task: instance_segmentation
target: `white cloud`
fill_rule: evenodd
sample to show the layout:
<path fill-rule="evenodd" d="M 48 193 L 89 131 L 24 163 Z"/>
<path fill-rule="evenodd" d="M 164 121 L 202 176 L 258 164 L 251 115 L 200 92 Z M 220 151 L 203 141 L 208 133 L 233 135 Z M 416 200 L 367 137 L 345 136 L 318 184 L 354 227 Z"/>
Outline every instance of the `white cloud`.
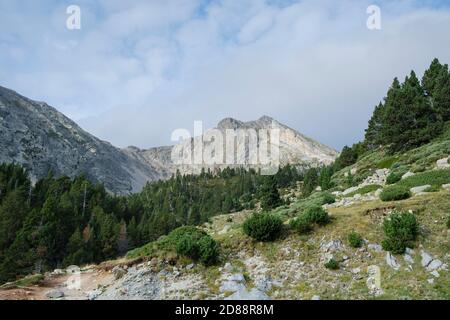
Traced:
<path fill-rule="evenodd" d="M 198 0 L 149 1 L 139 0 L 128 2 L 119 0 L 79 1 L 82 12 L 82 30 L 73 32 L 65 29 L 65 3 L 48 0 L 38 3 L 29 1 L 20 7 L 12 0 L 0 2 L 0 83 L 38 100 L 45 100 L 81 123 L 85 129 L 119 146 L 134 145 L 145 147 L 169 143 L 171 131 L 179 127 L 191 128 L 194 120 L 202 120 L 210 127 L 227 115 L 249 121 L 266 113 L 313 137 L 340 149 L 344 143 L 352 143 L 361 137 L 373 107 L 384 95 L 394 76 L 404 77 L 413 67 L 421 74 L 435 56 L 445 62 L 450 63 L 450 44 L 445 41 L 450 25 L 450 11 L 445 8 L 436 9 L 416 1 L 402 2 L 381 1 L 382 31 L 369 31 L 366 27 L 366 8 L 372 2 L 349 0 L 336 2 L 330 0 L 293 2 L 280 5 L 262 0 L 233 1 L 229 0 L 206 2 Z"/>

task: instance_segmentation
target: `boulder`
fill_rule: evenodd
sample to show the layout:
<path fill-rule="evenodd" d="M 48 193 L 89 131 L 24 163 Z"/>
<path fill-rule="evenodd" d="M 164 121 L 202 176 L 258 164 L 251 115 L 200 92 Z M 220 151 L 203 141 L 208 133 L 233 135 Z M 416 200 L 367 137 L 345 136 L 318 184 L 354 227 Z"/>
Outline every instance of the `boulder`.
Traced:
<path fill-rule="evenodd" d="M 50 291 L 46 293 L 46 297 L 52 299 L 56 299 L 63 298 L 65 296 L 64 292 L 63 292 L 59 290 L 53 290 L 51 291 Z"/>
<path fill-rule="evenodd" d="M 189 270 L 193 269 L 195 265 L 192 263 L 190 265 L 189 263 L 186 267 L 187 270 Z"/>
<path fill-rule="evenodd" d="M 127 272 L 128 271 L 123 268 L 119 266 L 117 266 L 113 268 L 112 273 L 113 273 L 116 280 L 117 280 L 123 277 Z"/>
<path fill-rule="evenodd" d="M 378 252 L 381 252 L 382 250 L 382 246 L 378 244 L 369 244 L 368 247 L 368 249 Z"/>
<path fill-rule="evenodd" d="M 426 268 L 429 271 L 434 271 L 438 269 L 443 265 L 442 261 L 441 261 L 438 259 L 433 259 Z"/>
<path fill-rule="evenodd" d="M 402 178 L 402 180 L 415 175 L 413 172 L 409 171 L 407 172 L 403 175 L 402 176 L 401 180 Z"/>
<path fill-rule="evenodd" d="M 401 267 L 400 266 L 398 263 L 396 258 L 389 252 L 387 252 L 386 255 L 386 263 L 392 268 L 396 270 L 397 270 Z"/>
<path fill-rule="evenodd" d="M 443 183 L 442 188 L 448 190 L 446 189 L 450 189 L 450 184 L 444 184 Z"/>
<path fill-rule="evenodd" d="M 450 164 L 448 162 L 449 157 L 445 157 L 447 158 L 444 158 L 437 160 L 436 164 L 437 168 L 441 169 L 450 168 Z"/>
<path fill-rule="evenodd" d="M 433 259 L 431 255 L 426 252 L 427 251 L 422 250 L 421 252 L 421 256 L 422 258 L 421 263 L 422 267 L 426 268 L 431 262 Z"/>
<path fill-rule="evenodd" d="M 351 193 L 357 190 L 358 190 L 358 186 L 353 187 L 349 188 L 342 192 L 343 195 L 346 195 Z"/>
<path fill-rule="evenodd" d="M 412 193 L 416 195 L 425 192 L 425 190 L 426 190 L 432 186 L 430 185 L 422 185 L 424 186 L 419 186 L 411 188 L 410 191 Z"/>

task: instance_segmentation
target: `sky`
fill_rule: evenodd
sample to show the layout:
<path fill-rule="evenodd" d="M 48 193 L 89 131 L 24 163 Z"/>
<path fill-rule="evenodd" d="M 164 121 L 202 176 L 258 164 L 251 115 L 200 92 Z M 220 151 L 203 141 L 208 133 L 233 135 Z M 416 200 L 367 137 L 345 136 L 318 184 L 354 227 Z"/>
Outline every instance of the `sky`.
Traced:
<path fill-rule="evenodd" d="M 394 77 L 403 79 L 413 68 L 420 76 L 435 56 L 445 63 L 450 63 L 450 1 L 303 0 L 129 0 L 0 0 L 0 84 L 33 99 L 46 102 L 74 120 L 84 129 L 100 138 L 120 147 L 132 145 L 144 148 L 170 144 L 171 133 L 177 128 L 185 128 L 192 132 L 195 119 L 203 121 L 205 129 L 214 126 L 223 118 L 230 117 L 246 121 L 268 115 L 313 138 L 338 150 L 363 138 L 365 128 L 375 105 L 383 98 Z M 80 9 L 80 29 L 67 29 L 67 7 L 76 4 Z M 366 9 L 371 5 L 379 6 L 381 15 L 380 29 L 370 30 L 366 22 L 371 15 Z"/>

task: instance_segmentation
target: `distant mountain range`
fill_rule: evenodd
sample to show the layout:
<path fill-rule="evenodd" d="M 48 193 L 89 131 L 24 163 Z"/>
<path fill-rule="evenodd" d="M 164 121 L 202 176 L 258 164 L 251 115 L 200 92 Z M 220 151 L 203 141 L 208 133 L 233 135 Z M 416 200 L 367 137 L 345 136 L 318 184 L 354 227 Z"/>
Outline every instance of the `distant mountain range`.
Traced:
<path fill-rule="evenodd" d="M 50 170 L 56 175 L 74 176 L 82 173 L 94 182 L 103 183 L 109 191 L 122 194 L 139 191 L 149 181 L 168 178 L 179 169 L 181 173 L 198 173 L 202 168 L 223 167 L 228 165 L 187 164 L 179 165 L 172 161 L 172 152 L 196 155 L 191 142 L 204 144 L 204 150 L 208 150 L 208 143 L 203 141 L 201 136 L 186 140 L 175 146 L 158 147 L 145 150 L 134 147 L 121 149 L 99 139 L 80 128 L 77 124 L 49 105 L 26 98 L 11 90 L 0 86 L 0 162 L 19 163 L 28 169 L 34 180 L 46 176 Z M 280 164 L 297 164 L 318 165 L 331 163 L 337 155 L 336 151 L 307 137 L 267 116 L 263 116 L 256 121 L 244 122 L 230 118 L 220 121 L 216 129 L 224 134 L 227 129 L 279 129 Z M 246 140 L 236 139 L 235 150 L 244 145 Z M 245 158 L 237 163 L 246 167 L 250 166 Z M 206 131 L 203 136 L 210 135 L 211 131 Z"/>

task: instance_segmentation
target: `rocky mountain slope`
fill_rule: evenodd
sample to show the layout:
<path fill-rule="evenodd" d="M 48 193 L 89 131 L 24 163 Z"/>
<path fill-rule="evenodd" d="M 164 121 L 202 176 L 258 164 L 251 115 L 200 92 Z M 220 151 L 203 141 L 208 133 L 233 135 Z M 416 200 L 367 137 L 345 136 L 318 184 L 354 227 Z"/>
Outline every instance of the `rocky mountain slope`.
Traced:
<path fill-rule="evenodd" d="M 168 173 L 162 168 L 157 168 L 149 162 L 143 162 L 131 152 L 119 149 L 104 141 L 100 140 L 81 129 L 78 125 L 53 108 L 44 103 L 30 100 L 8 89 L 0 87 L 0 162 L 9 163 L 13 162 L 23 164 L 30 172 L 33 178 L 36 179 L 46 176 L 50 170 L 56 175 L 64 175 L 73 176 L 79 174 L 85 174 L 91 181 L 103 183 L 107 189 L 113 192 L 124 193 L 139 191 L 148 181 L 167 177 Z"/>
<path fill-rule="evenodd" d="M 120 149 L 89 134 L 68 118 L 46 103 L 34 101 L 22 96 L 11 90 L 0 87 L 0 162 L 13 162 L 21 164 L 28 168 L 34 180 L 46 176 L 50 170 L 55 174 L 72 176 L 83 173 L 92 181 L 103 183 L 109 191 L 123 194 L 140 191 L 146 182 L 167 178 L 178 169 L 183 173 L 197 173 L 202 168 L 212 167 L 202 162 L 198 165 L 189 164 L 179 165 L 172 162 L 172 155 L 174 151 L 186 154 L 193 151 L 191 140 L 186 140 L 175 146 L 160 147 L 144 150 L 134 147 Z M 244 122 L 232 119 L 225 119 L 219 123 L 217 129 L 224 133 L 226 129 L 265 129 L 276 128 L 280 130 L 280 165 L 304 163 L 314 165 L 331 162 L 337 155 L 335 151 L 268 117 L 263 117 L 256 121 Z M 237 165 L 249 166 L 247 159 L 237 159 Z M 238 139 L 234 150 L 245 146 L 246 142 Z M 208 152 L 208 143 L 204 142 L 204 153 Z M 194 138 L 196 142 L 202 141 L 202 136 Z M 207 135 L 212 131 L 208 131 L 203 134 Z"/>
<path fill-rule="evenodd" d="M 259 168 L 263 166 L 259 158 L 256 164 L 252 162 L 249 155 L 250 151 L 248 137 L 244 138 L 238 134 L 231 139 L 227 138 L 227 130 L 232 130 L 235 132 L 256 132 L 257 135 L 260 130 L 267 130 L 276 129 L 279 133 L 279 164 L 282 166 L 289 164 L 304 164 L 316 166 L 323 164 L 329 164 L 338 156 L 336 151 L 312 139 L 305 136 L 293 129 L 267 116 L 264 116 L 255 121 L 244 122 L 231 118 L 226 118 L 219 122 L 216 128 L 210 129 L 204 132 L 202 136 L 195 137 L 184 141 L 177 145 L 169 147 L 152 148 L 147 150 L 141 150 L 137 148 L 129 148 L 136 156 L 152 164 L 158 163 L 162 167 L 166 168 L 175 173 L 177 169 L 182 173 L 200 173 L 201 169 L 211 169 L 240 166 Z M 205 158 L 208 153 L 218 152 L 216 151 L 211 138 L 215 133 L 221 133 L 223 139 L 222 144 L 222 156 L 218 157 L 219 160 L 217 164 L 211 165 L 207 164 L 205 160 L 200 164 L 195 163 L 181 164 L 174 164 L 172 155 L 182 155 L 182 157 L 190 156 L 191 160 L 197 158 L 202 151 Z M 232 164 L 225 162 L 228 156 L 227 151 L 227 143 L 231 143 L 232 156 L 234 160 Z M 277 145 L 270 138 L 268 142 L 268 149 L 271 150 Z M 258 147 L 262 146 L 261 136 L 257 136 Z M 203 145 L 202 150 L 194 148 L 198 143 Z"/>

